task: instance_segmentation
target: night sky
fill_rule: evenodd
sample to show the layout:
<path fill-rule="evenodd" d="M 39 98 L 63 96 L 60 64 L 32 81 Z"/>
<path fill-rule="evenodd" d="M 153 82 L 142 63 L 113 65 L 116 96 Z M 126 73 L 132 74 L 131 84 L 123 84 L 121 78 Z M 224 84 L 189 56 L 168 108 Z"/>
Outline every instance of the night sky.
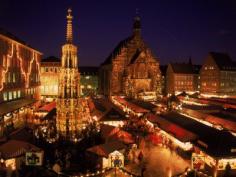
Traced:
<path fill-rule="evenodd" d="M 65 42 L 67 8 L 71 7 L 73 11 L 73 16 L 74 44 L 79 45 L 79 59 L 80 65 L 98 65 L 104 61 L 106 57 L 110 54 L 118 42 L 131 35 L 133 19 L 137 8 L 139 9 L 142 22 L 142 34 L 144 39 L 153 52 L 160 60 L 160 64 L 166 64 L 171 61 L 174 62 L 180 62 L 187 61 L 190 55 L 194 63 L 201 64 L 209 51 L 227 52 L 236 61 L 236 0 L 135 0 L 36 0 L 0 0 L 0 26 L 25 41 L 33 47 L 44 53 L 44 57 L 51 55 L 61 57 L 61 47 Z"/>

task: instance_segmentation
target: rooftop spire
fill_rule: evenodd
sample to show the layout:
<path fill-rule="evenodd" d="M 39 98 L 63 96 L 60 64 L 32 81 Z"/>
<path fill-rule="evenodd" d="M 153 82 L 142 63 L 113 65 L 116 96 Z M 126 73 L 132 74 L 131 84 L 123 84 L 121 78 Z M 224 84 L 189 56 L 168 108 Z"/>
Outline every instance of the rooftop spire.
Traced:
<path fill-rule="evenodd" d="M 134 19 L 133 27 L 133 31 L 135 36 L 140 35 L 141 35 L 141 21 L 139 13 L 139 9 L 136 9 L 136 15 Z"/>
<path fill-rule="evenodd" d="M 72 26 L 72 22 L 73 16 L 71 15 L 72 11 L 70 8 L 69 8 L 67 12 L 68 12 L 67 17 L 67 28 L 66 39 L 67 43 L 72 43 L 73 37 Z"/>

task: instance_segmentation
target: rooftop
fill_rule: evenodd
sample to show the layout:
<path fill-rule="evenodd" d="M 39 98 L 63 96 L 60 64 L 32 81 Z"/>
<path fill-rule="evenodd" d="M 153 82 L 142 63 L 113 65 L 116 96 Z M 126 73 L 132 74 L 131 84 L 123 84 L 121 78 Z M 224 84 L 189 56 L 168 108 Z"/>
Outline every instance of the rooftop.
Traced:
<path fill-rule="evenodd" d="M 0 35 L 2 35 L 8 38 L 17 42 L 30 48 L 40 53 L 42 52 L 40 52 L 28 44 L 24 41 L 8 31 L 2 28 L 0 28 Z"/>
<path fill-rule="evenodd" d="M 48 62 L 56 62 L 60 63 L 61 61 L 61 59 L 54 56 L 50 56 L 41 60 L 41 63 Z"/>
<path fill-rule="evenodd" d="M 174 123 L 183 128 L 195 134 L 199 137 L 198 140 L 193 142 L 194 144 L 210 155 L 214 157 L 218 157 L 222 158 L 223 157 L 227 157 L 236 156 L 236 152 L 232 152 L 231 149 L 235 149 L 236 147 L 236 137 L 233 136 L 230 132 L 226 131 L 221 131 L 203 124 L 192 119 L 190 119 L 185 116 L 179 114 L 175 112 L 171 112 L 161 116 L 162 117 L 167 120 Z"/>
<path fill-rule="evenodd" d="M 219 68 L 220 70 L 231 71 L 236 71 L 236 62 L 232 60 L 228 54 L 224 53 L 214 52 L 210 52 L 209 54 L 213 59 Z"/>
<path fill-rule="evenodd" d="M 190 63 L 170 63 L 170 65 L 172 68 L 174 73 L 181 74 L 198 74 L 200 69 L 200 65 L 193 65 Z"/>
<path fill-rule="evenodd" d="M 121 150 L 125 148 L 125 145 L 122 143 L 118 141 L 114 142 L 111 142 L 95 146 L 88 149 L 86 150 L 89 152 L 91 152 L 99 156 L 108 158 L 108 155 L 113 152 L 117 150 L 117 151 Z"/>

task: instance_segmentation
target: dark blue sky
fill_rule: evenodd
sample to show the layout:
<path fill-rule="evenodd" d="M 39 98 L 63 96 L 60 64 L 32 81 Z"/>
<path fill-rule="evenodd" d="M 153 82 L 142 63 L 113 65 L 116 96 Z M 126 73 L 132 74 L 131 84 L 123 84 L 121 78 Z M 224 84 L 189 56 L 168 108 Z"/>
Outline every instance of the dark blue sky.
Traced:
<path fill-rule="evenodd" d="M 44 53 L 44 58 L 50 55 L 61 56 L 61 45 L 65 43 L 66 20 L 66 11 L 68 7 L 72 7 L 74 19 L 73 23 L 74 35 L 74 43 L 79 46 L 79 55 L 80 65 L 100 65 L 118 43 L 121 40 L 131 35 L 133 19 L 135 15 L 136 8 L 139 9 L 142 20 L 142 30 L 143 38 L 152 50 L 155 55 L 160 59 L 161 64 L 165 64 L 169 62 L 179 62 L 186 61 L 191 55 L 193 62 L 201 64 L 209 51 L 227 52 L 236 61 L 236 0 L 135 0 L 0 0 L 0 26 L 22 39 L 38 50 Z"/>

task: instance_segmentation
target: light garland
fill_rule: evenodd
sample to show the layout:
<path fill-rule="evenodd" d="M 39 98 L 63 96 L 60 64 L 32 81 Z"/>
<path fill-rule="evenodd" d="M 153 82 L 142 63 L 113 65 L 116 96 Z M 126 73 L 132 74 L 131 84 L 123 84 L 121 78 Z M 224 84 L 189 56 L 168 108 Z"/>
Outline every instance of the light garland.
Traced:
<path fill-rule="evenodd" d="M 60 172 L 59 174 L 64 175 L 70 177 L 89 177 L 96 176 L 102 174 L 103 174 L 108 171 L 112 169 L 110 168 L 106 168 L 108 169 L 98 170 L 96 172 L 92 173 L 88 173 L 81 175 L 83 174 L 79 175 L 68 175 L 64 173 Z M 121 168 L 117 168 L 117 170 L 127 176 L 134 177 L 139 175 L 129 174 L 129 172 L 126 172 L 125 169 Z"/>
<path fill-rule="evenodd" d="M 32 71 L 32 65 L 35 60 L 36 64 L 36 65 L 38 69 L 39 75 L 40 77 L 40 64 L 38 60 L 38 58 L 34 50 L 33 52 L 33 56 L 30 61 L 30 63 L 28 67 L 28 72 L 24 71 L 23 64 L 23 60 L 19 53 L 19 45 L 17 44 L 15 44 L 16 46 L 16 57 L 20 62 L 20 66 L 21 74 L 23 75 L 26 82 L 25 83 L 25 88 L 28 88 L 29 86 L 29 78 Z M 6 57 L 4 58 L 3 59 L 3 63 L 6 63 L 6 69 L 2 71 L 2 78 L 3 78 L 0 83 L 0 91 L 2 91 L 4 87 L 4 84 L 3 84 L 6 80 L 6 74 L 8 71 L 10 66 L 9 62 L 10 64 L 9 60 L 12 59 L 14 52 L 14 43 L 12 41 L 11 48 L 11 54 L 8 53 Z"/>
<path fill-rule="evenodd" d="M 3 57 L 3 65 L 5 62 L 7 66 L 6 67 L 5 72 L 3 67 L 2 76 L 3 79 L 1 80 L 0 87 L 0 91 L 2 91 L 4 86 L 3 85 L 4 81 L 5 83 L 6 77 L 5 76 L 8 71 L 10 64 L 9 66 L 8 58 L 12 58 L 13 56 L 13 42 L 12 45 L 11 55 L 7 54 L 7 57 Z"/>

